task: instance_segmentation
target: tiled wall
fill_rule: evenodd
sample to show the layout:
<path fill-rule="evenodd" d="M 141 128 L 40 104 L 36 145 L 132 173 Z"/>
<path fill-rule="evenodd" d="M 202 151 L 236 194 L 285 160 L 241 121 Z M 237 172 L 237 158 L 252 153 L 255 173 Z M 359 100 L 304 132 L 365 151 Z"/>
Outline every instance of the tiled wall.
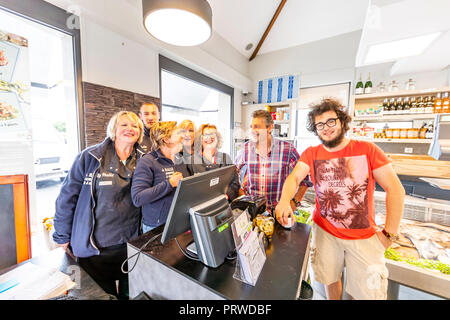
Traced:
<path fill-rule="evenodd" d="M 153 102 L 161 108 L 160 98 L 153 97 L 127 91 L 112 88 L 86 82 L 83 82 L 84 109 L 85 121 L 85 129 L 86 147 L 103 141 L 106 136 L 106 128 L 109 121 L 113 114 L 121 110 L 134 111 L 137 115 L 142 102 Z"/>

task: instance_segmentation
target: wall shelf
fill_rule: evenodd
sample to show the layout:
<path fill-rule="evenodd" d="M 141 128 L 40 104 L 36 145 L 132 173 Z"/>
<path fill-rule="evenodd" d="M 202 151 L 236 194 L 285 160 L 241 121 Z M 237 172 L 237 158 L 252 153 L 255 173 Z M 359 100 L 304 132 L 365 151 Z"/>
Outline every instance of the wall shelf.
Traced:
<path fill-rule="evenodd" d="M 358 116 L 360 117 L 355 116 L 353 117 L 353 121 L 367 121 L 376 122 L 397 121 L 408 121 L 424 119 L 434 119 L 437 115 L 433 113 L 434 114 L 407 114 L 395 115 L 373 116 Z"/>
<path fill-rule="evenodd" d="M 291 122 L 288 120 L 274 120 L 274 124 L 288 124 Z"/>
<path fill-rule="evenodd" d="M 392 165 L 397 174 L 411 176 L 441 178 L 450 178 L 450 161 L 435 160 L 431 158 L 421 159 L 427 155 L 421 153 L 426 153 L 425 149 L 432 143 L 432 139 L 372 139 L 363 137 L 359 137 L 352 134 L 350 138 L 376 143 L 387 153 L 391 153 Z M 360 126 L 363 121 L 368 123 L 383 122 L 412 122 L 416 120 L 423 120 L 426 122 L 434 121 L 438 115 L 443 115 L 447 116 L 450 114 L 437 114 L 431 113 L 390 115 L 378 116 L 355 116 L 355 110 L 365 110 L 372 108 L 381 104 L 385 98 L 392 98 L 410 96 L 432 96 L 439 92 L 450 92 L 450 86 L 444 87 L 410 91 L 385 92 L 359 95 L 353 95 L 350 101 L 349 114 L 352 115 L 352 121 L 350 127 L 351 133 L 356 125 Z M 409 145 L 411 148 L 411 144 L 414 144 L 414 154 L 403 154 L 404 145 Z"/>
<path fill-rule="evenodd" d="M 405 90 L 393 92 L 381 92 L 368 94 L 354 95 L 353 96 L 355 100 L 363 100 L 378 99 L 409 96 L 432 95 L 441 92 L 450 92 L 450 87 L 448 86 L 446 87 L 437 88 L 433 88 L 418 90 Z"/>
<path fill-rule="evenodd" d="M 354 139 L 358 140 L 374 142 L 375 143 L 409 143 L 426 144 L 430 144 L 432 141 L 432 139 L 373 139 L 361 137 L 355 137 Z"/>

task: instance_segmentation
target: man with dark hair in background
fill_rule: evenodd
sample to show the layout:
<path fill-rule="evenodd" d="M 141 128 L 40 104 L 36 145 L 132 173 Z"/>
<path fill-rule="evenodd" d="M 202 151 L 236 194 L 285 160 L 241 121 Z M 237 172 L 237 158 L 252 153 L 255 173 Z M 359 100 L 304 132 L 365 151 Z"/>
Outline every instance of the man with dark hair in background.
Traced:
<path fill-rule="evenodd" d="M 144 102 L 141 106 L 138 114 L 144 125 L 144 134 L 143 139 L 141 144 L 141 148 L 147 153 L 151 152 L 152 146 L 150 135 L 150 128 L 156 123 L 160 121 L 160 115 L 159 110 L 157 105 L 151 102 Z"/>
<path fill-rule="evenodd" d="M 271 114 L 265 110 L 255 110 L 252 115 L 250 141 L 244 144 L 243 148 L 237 157 L 235 163 L 240 175 L 245 175 L 241 187 L 247 195 L 260 196 L 264 196 L 267 200 L 267 207 L 270 212 L 274 209 L 280 198 L 283 184 L 288 175 L 294 168 L 299 158 L 299 155 L 294 146 L 288 142 L 277 139 L 271 136 L 274 126 Z M 304 181 L 298 190 L 299 197 L 295 197 L 299 202 L 308 188 L 308 180 Z M 293 194 L 290 200 L 294 199 L 294 194 Z"/>
<path fill-rule="evenodd" d="M 386 267 L 384 253 L 397 237 L 403 212 L 403 202 L 405 191 L 388 158 L 380 148 L 371 142 L 354 140 L 345 137 L 351 118 L 340 103 L 332 99 L 325 99 L 312 108 L 308 116 L 308 130 L 316 134 L 323 143 L 317 146 L 310 147 L 303 152 L 295 168 L 284 183 L 281 198 L 275 210 L 277 220 L 284 225 L 293 214 L 289 201 L 302 180 L 310 173 L 316 193 L 316 206 L 313 216 L 312 237 L 310 258 L 314 279 L 325 285 L 327 299 L 341 299 L 342 293 L 341 279 L 344 265 L 346 269 L 346 292 L 355 299 L 386 299 L 388 271 Z M 375 181 L 386 191 L 386 218 L 384 230 L 380 231 L 376 227 L 374 199 Z"/>

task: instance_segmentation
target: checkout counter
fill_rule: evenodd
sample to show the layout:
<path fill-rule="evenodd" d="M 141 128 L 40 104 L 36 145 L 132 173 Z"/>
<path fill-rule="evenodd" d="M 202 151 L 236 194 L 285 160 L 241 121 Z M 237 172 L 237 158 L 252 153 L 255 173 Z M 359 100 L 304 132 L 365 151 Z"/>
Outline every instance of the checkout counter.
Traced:
<path fill-rule="evenodd" d="M 304 224 L 297 224 L 287 230 L 277 223 L 273 224 L 271 240 L 266 242 L 265 249 L 266 258 L 262 269 L 254 286 L 235 278 L 236 264 L 239 260 L 236 256 L 235 241 L 232 233 L 234 218 L 240 215 L 247 208 L 251 218 L 262 208 L 262 204 L 257 204 L 260 208 L 253 211 L 250 202 L 240 201 L 240 205 L 230 205 L 224 196 L 227 187 L 235 170 L 235 166 L 228 166 L 182 179 L 176 190 L 166 223 L 129 242 L 127 248 L 128 252 L 129 288 L 130 298 L 134 298 L 143 292 L 152 299 L 189 300 L 246 299 L 294 300 L 299 297 L 302 280 L 306 280 L 311 226 Z M 246 221 L 244 229 L 250 228 Z"/>
<path fill-rule="evenodd" d="M 216 268 L 208 267 L 199 261 L 194 261 L 184 256 L 173 239 L 163 245 L 159 238 L 149 243 L 139 256 L 129 259 L 128 264 L 130 269 L 136 263 L 135 267 L 129 274 L 129 293 L 131 299 L 144 292 L 153 299 L 188 300 L 220 300 L 224 299 L 241 300 L 295 300 L 299 297 L 301 281 L 307 279 L 307 266 L 311 226 L 304 224 L 296 224 L 289 231 L 276 223 L 272 239 L 266 247 L 266 255 L 267 259 L 255 286 L 250 285 L 233 278 L 236 264 L 236 260 L 227 260 Z M 128 245 L 128 257 L 135 255 L 142 246 L 150 239 L 163 231 L 163 225 L 127 243 Z M 188 232 L 176 238 L 180 245 L 186 247 L 193 239 L 193 235 Z"/>

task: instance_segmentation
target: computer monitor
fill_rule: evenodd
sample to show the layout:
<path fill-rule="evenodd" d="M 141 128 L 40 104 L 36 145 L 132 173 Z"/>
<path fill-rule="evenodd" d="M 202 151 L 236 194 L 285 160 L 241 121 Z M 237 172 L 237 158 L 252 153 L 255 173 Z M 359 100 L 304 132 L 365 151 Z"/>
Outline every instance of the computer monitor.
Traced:
<path fill-rule="evenodd" d="M 165 225 L 161 239 L 163 244 L 183 233 L 191 229 L 189 210 L 199 205 L 207 202 L 226 194 L 228 186 L 231 181 L 236 168 L 234 165 L 227 166 L 215 169 L 184 178 L 180 182 L 176 190 Z"/>

